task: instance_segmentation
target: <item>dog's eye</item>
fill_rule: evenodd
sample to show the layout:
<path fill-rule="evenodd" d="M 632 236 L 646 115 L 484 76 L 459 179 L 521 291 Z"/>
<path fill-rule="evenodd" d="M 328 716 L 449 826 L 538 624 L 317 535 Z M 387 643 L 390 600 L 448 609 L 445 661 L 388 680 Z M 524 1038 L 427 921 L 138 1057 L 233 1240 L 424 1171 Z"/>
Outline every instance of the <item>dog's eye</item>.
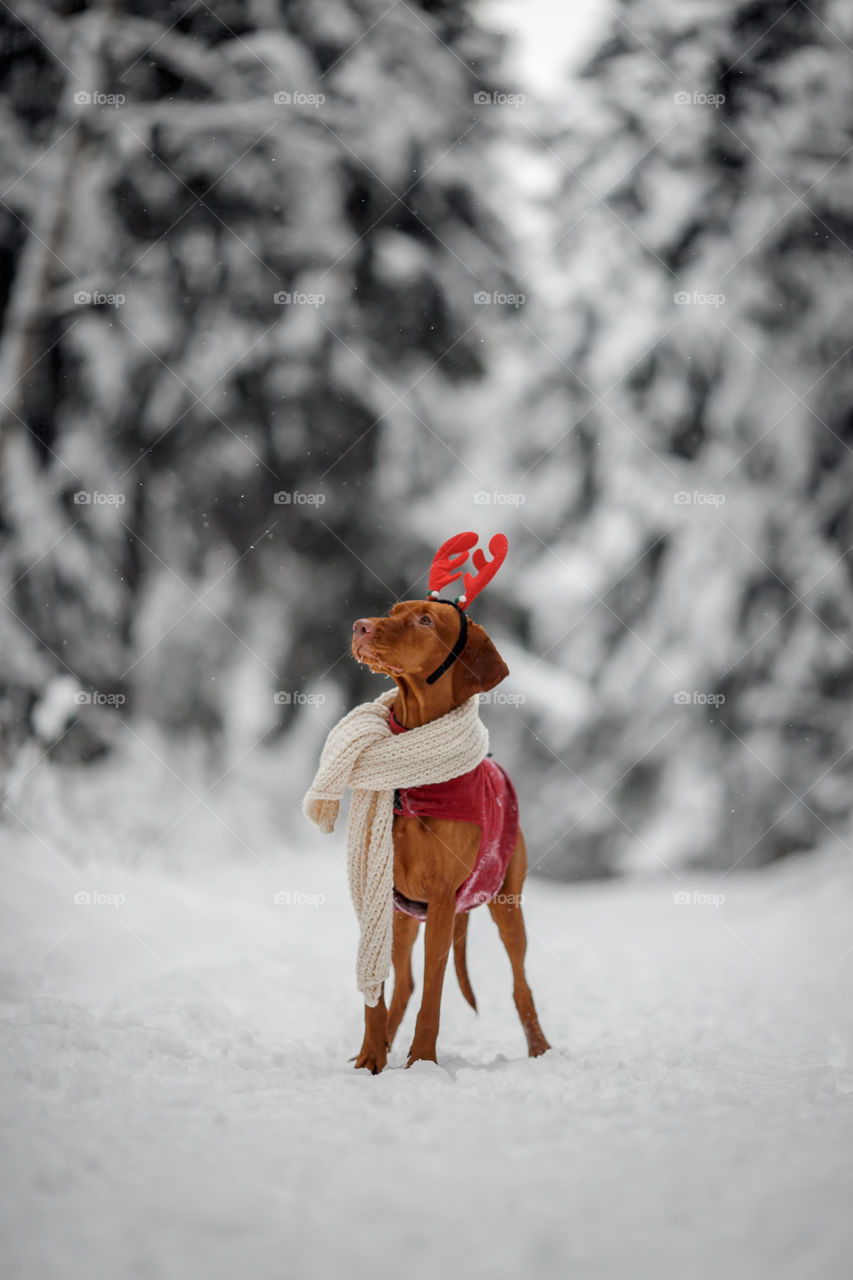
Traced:
<path fill-rule="evenodd" d="M 419 619 L 419 625 L 424 626 L 432 626 L 432 620 L 429 614 L 422 614 Z"/>

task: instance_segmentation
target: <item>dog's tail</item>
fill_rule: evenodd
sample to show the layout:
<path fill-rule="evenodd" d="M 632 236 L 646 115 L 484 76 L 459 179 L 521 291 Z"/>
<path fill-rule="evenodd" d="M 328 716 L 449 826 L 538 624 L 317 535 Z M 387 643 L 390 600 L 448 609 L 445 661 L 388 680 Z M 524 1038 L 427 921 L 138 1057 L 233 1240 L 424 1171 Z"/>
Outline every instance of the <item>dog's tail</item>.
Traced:
<path fill-rule="evenodd" d="M 455 968 L 457 977 L 463 996 L 472 1008 L 477 1012 L 477 1003 L 470 983 L 466 961 L 466 944 L 468 921 L 468 912 L 460 912 L 454 918 L 454 938 L 453 943 Z"/>

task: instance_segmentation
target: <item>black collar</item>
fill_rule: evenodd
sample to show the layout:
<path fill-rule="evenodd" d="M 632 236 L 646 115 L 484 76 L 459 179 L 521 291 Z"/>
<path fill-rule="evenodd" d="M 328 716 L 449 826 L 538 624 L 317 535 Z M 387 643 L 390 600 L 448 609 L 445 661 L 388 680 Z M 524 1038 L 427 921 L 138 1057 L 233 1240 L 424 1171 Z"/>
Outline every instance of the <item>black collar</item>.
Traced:
<path fill-rule="evenodd" d="M 441 664 L 426 678 L 426 683 L 431 685 L 447 671 L 462 653 L 467 639 L 467 618 L 465 613 L 456 601 L 436 599 L 435 602 L 448 604 L 455 608 L 460 617 L 460 629 L 455 644 Z"/>

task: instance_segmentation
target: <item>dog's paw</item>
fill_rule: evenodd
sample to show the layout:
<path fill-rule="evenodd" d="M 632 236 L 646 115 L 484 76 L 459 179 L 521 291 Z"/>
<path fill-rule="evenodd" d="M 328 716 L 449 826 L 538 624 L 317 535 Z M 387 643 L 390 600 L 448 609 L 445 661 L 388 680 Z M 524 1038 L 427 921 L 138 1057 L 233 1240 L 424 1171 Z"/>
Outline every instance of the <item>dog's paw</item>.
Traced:
<path fill-rule="evenodd" d="M 407 1069 L 419 1062 L 427 1062 L 437 1065 L 436 1051 L 434 1047 L 430 1047 L 418 1048 L 414 1043 L 409 1051 L 407 1062 Z"/>
<path fill-rule="evenodd" d="M 371 1047 L 363 1047 L 355 1059 L 355 1070 L 365 1068 L 375 1075 L 379 1073 L 384 1069 L 387 1059 L 387 1050 L 379 1051 Z"/>

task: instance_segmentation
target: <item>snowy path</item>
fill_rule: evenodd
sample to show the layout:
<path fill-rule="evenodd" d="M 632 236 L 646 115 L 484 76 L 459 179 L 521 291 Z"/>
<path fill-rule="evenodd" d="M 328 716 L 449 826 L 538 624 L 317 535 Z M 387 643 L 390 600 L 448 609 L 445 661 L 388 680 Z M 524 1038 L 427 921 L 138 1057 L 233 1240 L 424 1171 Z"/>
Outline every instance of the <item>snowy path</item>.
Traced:
<path fill-rule="evenodd" d="M 559 1050 L 530 1063 L 511 1001 L 508 967 L 486 913 L 472 919 L 469 966 L 482 1011 L 476 1018 L 449 979 L 439 1048 L 442 1065 L 398 1069 L 413 1026 L 411 1009 L 389 1070 L 375 1080 L 346 1063 L 360 1042 L 361 1015 L 353 979 L 355 933 L 338 845 L 295 857 L 175 881 L 152 866 L 128 877 L 64 872 L 42 844 L 14 837 L 2 857 L 7 903 L 0 982 L 3 1023 L 3 1230 L 15 1277 L 168 1278 L 427 1276 L 731 1277 L 840 1280 L 850 1266 L 853 1127 L 853 880 L 840 858 L 828 855 L 756 877 L 679 881 L 680 891 L 727 894 L 723 905 L 673 902 L 673 883 L 568 887 L 528 885 L 529 973 L 546 1033 Z M 79 890 L 126 894 L 121 906 L 73 903 Z M 274 904 L 276 890 L 325 896 L 325 903 Z"/>

